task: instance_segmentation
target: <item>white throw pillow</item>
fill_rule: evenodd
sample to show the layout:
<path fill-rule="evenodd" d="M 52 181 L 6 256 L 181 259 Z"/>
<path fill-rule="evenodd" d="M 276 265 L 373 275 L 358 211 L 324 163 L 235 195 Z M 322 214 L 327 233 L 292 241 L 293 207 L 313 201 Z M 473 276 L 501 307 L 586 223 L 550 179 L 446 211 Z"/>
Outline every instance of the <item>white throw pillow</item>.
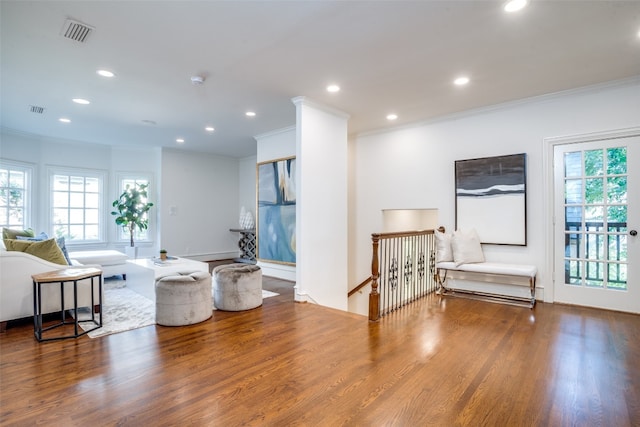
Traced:
<path fill-rule="evenodd" d="M 457 230 L 453 235 L 451 243 L 453 253 L 454 261 L 457 266 L 468 263 L 478 263 L 485 262 L 484 256 L 479 238 L 474 228 L 469 230 Z"/>
<path fill-rule="evenodd" d="M 452 235 L 441 232 L 437 230 L 434 230 L 434 234 L 436 239 L 436 262 L 450 262 L 454 261 L 453 253 L 451 243 Z"/>

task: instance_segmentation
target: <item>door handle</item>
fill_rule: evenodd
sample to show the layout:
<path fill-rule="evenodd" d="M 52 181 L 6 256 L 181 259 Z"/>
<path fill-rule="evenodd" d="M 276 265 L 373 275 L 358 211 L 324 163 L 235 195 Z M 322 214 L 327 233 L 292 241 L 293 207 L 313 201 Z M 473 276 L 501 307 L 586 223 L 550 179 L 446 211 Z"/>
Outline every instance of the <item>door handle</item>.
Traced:
<path fill-rule="evenodd" d="M 632 236 L 636 236 L 638 234 L 636 230 L 632 230 L 628 233 Z"/>

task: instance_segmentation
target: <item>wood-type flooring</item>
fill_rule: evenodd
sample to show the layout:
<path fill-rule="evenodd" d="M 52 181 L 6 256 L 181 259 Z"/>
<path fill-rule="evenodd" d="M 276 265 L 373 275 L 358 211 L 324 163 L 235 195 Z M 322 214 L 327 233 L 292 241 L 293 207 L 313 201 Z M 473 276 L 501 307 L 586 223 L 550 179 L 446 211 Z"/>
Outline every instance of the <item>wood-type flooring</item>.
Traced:
<path fill-rule="evenodd" d="M 84 336 L 78 339 L 41 343 L 35 341 L 31 323 L 12 325 L 0 337 L 0 426 L 54 425 L 59 426 L 564 426 L 640 426 L 640 316 L 570 306 L 539 303 L 534 310 L 491 303 L 432 295 L 373 324 L 364 317 L 293 300 L 293 283 L 265 277 L 264 288 L 281 294 L 265 300 L 261 308 L 243 312 L 215 312 L 212 318 L 200 324 L 181 327 L 152 326 L 95 339 Z"/>

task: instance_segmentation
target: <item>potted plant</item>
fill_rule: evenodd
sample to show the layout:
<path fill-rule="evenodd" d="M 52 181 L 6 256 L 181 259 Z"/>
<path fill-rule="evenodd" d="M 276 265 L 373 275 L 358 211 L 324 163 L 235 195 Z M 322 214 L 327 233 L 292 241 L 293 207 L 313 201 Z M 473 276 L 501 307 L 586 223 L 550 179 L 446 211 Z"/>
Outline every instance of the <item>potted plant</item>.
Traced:
<path fill-rule="evenodd" d="M 134 249 L 134 236 L 136 228 L 142 231 L 148 228 L 148 217 L 147 213 L 154 204 L 147 201 L 147 190 L 148 184 L 137 184 L 132 187 L 127 184 L 126 188 L 119 198 L 111 204 L 117 210 L 110 213 L 116 217 L 115 221 L 117 225 L 122 227 L 128 231 L 130 238 L 130 247 Z"/>
<path fill-rule="evenodd" d="M 163 260 L 163 261 L 167 259 L 167 250 L 165 249 L 161 249 L 159 253 L 160 253 L 160 259 Z"/>

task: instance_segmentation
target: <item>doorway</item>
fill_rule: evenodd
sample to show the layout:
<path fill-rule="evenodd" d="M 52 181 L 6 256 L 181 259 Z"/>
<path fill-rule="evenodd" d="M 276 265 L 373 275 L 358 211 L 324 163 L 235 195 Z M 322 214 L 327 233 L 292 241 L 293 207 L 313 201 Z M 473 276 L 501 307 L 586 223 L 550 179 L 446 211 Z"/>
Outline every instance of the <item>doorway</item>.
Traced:
<path fill-rule="evenodd" d="M 553 301 L 627 312 L 640 313 L 640 239 L 637 235 L 640 223 L 640 134 L 569 141 L 558 141 L 553 146 L 553 276 L 554 284 Z"/>

